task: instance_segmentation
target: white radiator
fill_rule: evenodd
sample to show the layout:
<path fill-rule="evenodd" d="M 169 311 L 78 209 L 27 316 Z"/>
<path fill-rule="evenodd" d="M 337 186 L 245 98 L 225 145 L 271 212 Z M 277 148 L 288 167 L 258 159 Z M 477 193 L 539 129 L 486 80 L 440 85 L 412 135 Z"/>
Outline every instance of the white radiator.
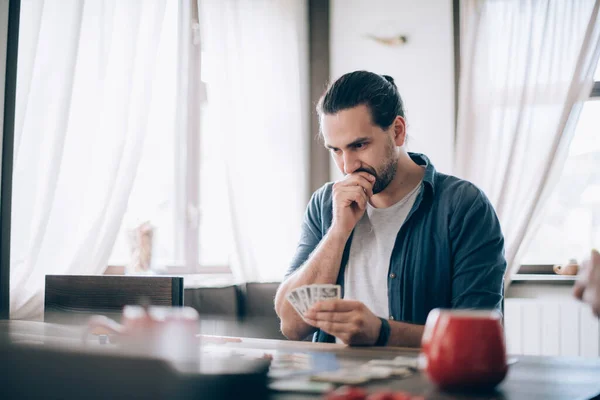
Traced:
<path fill-rule="evenodd" d="M 507 298 L 505 302 L 505 331 L 508 354 L 577 356 L 592 357 L 600 357 L 600 338 L 599 319 L 592 314 L 590 307 L 574 300 L 568 299 L 563 300 Z"/>

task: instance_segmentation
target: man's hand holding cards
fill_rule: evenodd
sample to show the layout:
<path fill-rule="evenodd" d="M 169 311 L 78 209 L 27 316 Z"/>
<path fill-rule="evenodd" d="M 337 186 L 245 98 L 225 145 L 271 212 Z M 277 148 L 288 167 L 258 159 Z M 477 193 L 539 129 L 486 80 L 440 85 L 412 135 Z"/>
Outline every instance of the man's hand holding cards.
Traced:
<path fill-rule="evenodd" d="M 316 303 L 320 301 L 335 299 L 341 299 L 341 289 L 340 285 L 326 284 L 315 284 L 313 285 L 306 285 L 298 287 L 287 294 L 287 299 L 302 318 L 304 319 L 304 314 Z"/>

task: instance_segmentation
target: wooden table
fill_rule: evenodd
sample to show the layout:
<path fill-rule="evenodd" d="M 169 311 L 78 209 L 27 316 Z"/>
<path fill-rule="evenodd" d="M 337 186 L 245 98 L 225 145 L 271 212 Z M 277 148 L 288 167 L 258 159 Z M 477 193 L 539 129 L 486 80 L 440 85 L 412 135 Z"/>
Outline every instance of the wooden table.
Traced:
<path fill-rule="evenodd" d="M 600 395 L 600 359 L 527 356 L 517 356 L 517 362 L 511 366 L 507 377 L 495 392 L 486 394 L 455 393 L 451 394 L 439 392 L 427 379 L 424 375 L 419 373 L 404 379 L 391 379 L 375 381 L 364 386 L 368 393 L 383 389 L 400 390 L 422 395 L 427 399 L 436 400 L 473 399 L 500 399 L 523 400 L 550 399 L 590 399 Z M 221 345 L 229 349 L 248 349 L 270 351 L 301 352 L 321 352 L 334 353 L 342 366 L 357 366 L 371 359 L 391 359 L 399 355 L 416 356 L 417 350 L 391 347 L 385 348 L 351 348 L 344 345 L 243 338 L 238 341 L 226 342 Z M 80 331 L 70 327 L 39 322 L 21 321 L 0 321 L 0 334 L 14 342 L 22 342 L 52 344 L 80 340 Z M 272 393 L 270 399 L 315 399 L 321 396 L 295 393 Z"/>

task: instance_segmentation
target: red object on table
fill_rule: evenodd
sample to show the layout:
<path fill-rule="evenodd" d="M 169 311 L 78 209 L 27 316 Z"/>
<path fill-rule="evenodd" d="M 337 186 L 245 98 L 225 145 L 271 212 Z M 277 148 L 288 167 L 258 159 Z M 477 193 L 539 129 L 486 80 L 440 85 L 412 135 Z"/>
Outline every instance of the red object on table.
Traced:
<path fill-rule="evenodd" d="M 411 400 L 417 397 L 412 397 L 409 393 L 403 392 L 391 392 L 383 391 L 381 392 L 377 392 L 372 394 L 367 397 L 367 400 Z"/>
<path fill-rule="evenodd" d="M 443 390 L 468 389 L 482 390 L 494 388 L 505 378 L 508 368 L 506 358 L 506 350 L 503 331 L 499 314 L 494 311 L 447 310 L 435 309 L 430 312 L 426 324 L 422 342 L 422 356 L 425 362 L 425 370 L 430 380 Z"/>
<path fill-rule="evenodd" d="M 363 389 L 351 386 L 343 386 L 331 392 L 324 398 L 327 400 L 424 400 L 423 396 L 412 396 L 410 393 L 398 391 L 394 392 L 385 390 L 368 395 Z"/>
<path fill-rule="evenodd" d="M 337 389 L 327 394 L 325 398 L 327 400 L 365 400 L 367 396 L 366 391 L 360 388 L 352 386 L 342 386 Z"/>

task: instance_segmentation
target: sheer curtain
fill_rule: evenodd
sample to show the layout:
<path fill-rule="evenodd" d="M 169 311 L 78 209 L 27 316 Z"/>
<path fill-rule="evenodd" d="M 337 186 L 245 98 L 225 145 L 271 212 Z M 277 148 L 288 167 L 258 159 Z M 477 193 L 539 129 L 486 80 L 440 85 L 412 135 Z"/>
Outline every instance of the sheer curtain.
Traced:
<path fill-rule="evenodd" d="M 239 281 L 268 281 L 281 279 L 290 261 L 299 236 L 303 213 L 308 199 L 307 186 L 308 138 L 308 100 L 307 13 L 306 2 L 291 0 L 209 0 L 200 2 L 201 25 L 203 29 L 203 69 L 207 86 L 207 122 L 202 135 L 218 135 L 219 141 L 218 147 L 209 151 L 219 151 L 224 160 L 224 171 L 214 170 L 208 173 L 221 175 L 225 181 L 223 192 L 215 192 L 215 186 L 202 186 L 200 191 L 213 193 L 229 205 L 229 216 L 223 213 L 222 220 L 232 219 L 236 255 L 231 268 Z"/>
<path fill-rule="evenodd" d="M 124 213 L 139 161 L 148 123 L 166 0 L 129 1 L 113 0 L 22 0 L 16 103 L 15 149 L 11 251 L 11 319 L 32 319 L 42 317 L 44 278 L 46 274 L 96 274 L 104 271 Z"/>
<path fill-rule="evenodd" d="M 600 37 L 599 0 L 552 1 L 548 0 L 510 1 L 466 0 L 461 3 L 461 64 L 455 169 L 457 175 L 472 181 L 484 190 L 496 208 L 504 231 L 508 264 L 507 283 L 519 264 L 523 252 L 535 228 L 541 209 L 556 181 L 567 156 L 567 152 L 583 102 L 588 98 L 593 82 L 593 75 L 600 51 Z"/>

